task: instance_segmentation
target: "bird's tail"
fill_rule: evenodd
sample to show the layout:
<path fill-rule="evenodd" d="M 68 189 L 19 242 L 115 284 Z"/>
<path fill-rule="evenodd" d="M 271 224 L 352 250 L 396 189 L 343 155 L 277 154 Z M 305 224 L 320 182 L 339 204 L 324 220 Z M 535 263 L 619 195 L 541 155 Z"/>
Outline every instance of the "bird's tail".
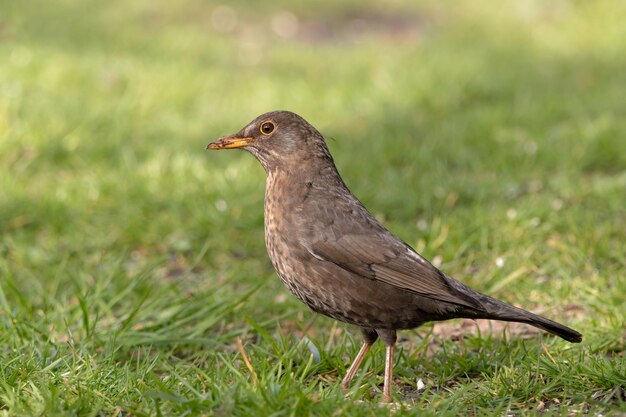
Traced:
<path fill-rule="evenodd" d="M 562 324 L 536 314 L 507 304 L 499 301 L 497 302 L 506 305 L 506 309 L 500 307 L 496 318 L 499 320 L 525 323 L 544 330 L 562 338 L 567 341 L 574 343 L 578 343 L 582 341 L 582 334 Z"/>
<path fill-rule="evenodd" d="M 541 329 L 560 337 L 569 342 L 578 343 L 582 341 L 582 334 L 566 326 L 554 321 L 523 309 L 511 305 L 478 292 L 457 282 L 452 286 L 462 285 L 466 291 L 474 292 L 473 296 L 480 306 L 479 310 L 468 311 L 468 318 L 494 319 L 504 321 L 525 323 Z"/>

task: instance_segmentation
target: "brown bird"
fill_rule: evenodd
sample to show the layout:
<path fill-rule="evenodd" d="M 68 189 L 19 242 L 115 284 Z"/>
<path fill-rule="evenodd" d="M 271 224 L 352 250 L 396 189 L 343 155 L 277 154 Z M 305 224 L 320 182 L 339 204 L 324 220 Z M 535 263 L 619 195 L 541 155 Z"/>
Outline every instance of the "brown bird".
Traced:
<path fill-rule="evenodd" d="M 314 311 L 360 327 L 364 343 L 342 381 L 342 387 L 347 388 L 373 343 L 380 337 L 386 346 L 383 402 L 391 402 L 392 369 L 397 330 L 415 328 L 426 322 L 457 318 L 488 319 L 526 323 L 554 334 L 570 342 L 581 342 L 582 334 L 556 322 L 482 294 L 447 276 L 377 221 L 347 187 L 338 172 L 322 135 L 299 115 L 286 111 L 275 111 L 261 115 L 235 134 L 221 137 L 206 147 L 212 150 L 242 148 L 250 152 L 259 160 L 267 174 L 265 198 L 265 242 L 270 259 L 279 276 L 288 289 Z"/>

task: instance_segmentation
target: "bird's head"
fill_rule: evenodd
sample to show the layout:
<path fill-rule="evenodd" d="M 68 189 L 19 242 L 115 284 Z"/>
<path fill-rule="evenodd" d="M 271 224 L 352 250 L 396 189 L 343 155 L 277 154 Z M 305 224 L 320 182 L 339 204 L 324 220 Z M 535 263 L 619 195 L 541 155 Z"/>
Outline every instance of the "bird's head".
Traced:
<path fill-rule="evenodd" d="M 332 163 L 332 159 L 321 134 L 299 115 L 288 111 L 273 111 L 259 116 L 244 127 L 239 132 L 221 137 L 207 145 L 206 149 L 215 150 L 242 148 L 250 152 L 260 161 L 266 171 L 302 169 L 306 166 L 315 165 L 327 162 Z"/>

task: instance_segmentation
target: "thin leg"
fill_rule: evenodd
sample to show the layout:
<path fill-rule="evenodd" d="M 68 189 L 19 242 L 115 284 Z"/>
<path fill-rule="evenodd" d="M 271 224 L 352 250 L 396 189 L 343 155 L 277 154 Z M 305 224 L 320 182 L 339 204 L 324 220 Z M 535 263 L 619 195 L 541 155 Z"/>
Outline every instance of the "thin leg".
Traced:
<path fill-rule="evenodd" d="M 344 389 L 347 389 L 359 368 L 366 354 L 370 349 L 373 344 L 373 342 L 366 341 L 362 346 L 359 351 L 352 364 L 348 370 L 347 373 L 343 379 L 341 384 Z"/>
<path fill-rule="evenodd" d="M 395 329 L 377 329 L 376 331 L 379 336 L 386 345 L 386 350 L 385 369 L 383 395 L 382 402 L 389 403 L 393 401 L 391 394 L 391 392 L 393 381 L 392 377 L 393 371 L 394 357 L 395 345 L 397 338 Z"/>
<path fill-rule="evenodd" d="M 375 330 L 366 328 L 360 328 L 361 332 L 364 339 L 364 343 L 361 348 L 349 369 L 348 370 L 346 375 L 343 379 L 341 384 L 344 389 L 347 389 L 359 368 L 366 354 L 369 350 L 373 344 L 378 338 L 378 334 Z"/>
<path fill-rule="evenodd" d="M 394 355 L 395 345 L 386 345 L 386 352 L 385 369 L 384 380 L 383 397 L 382 402 L 387 403 L 393 402 L 391 393 L 391 389 L 393 382 L 392 377 L 393 371 Z"/>
<path fill-rule="evenodd" d="M 387 353 L 385 357 L 385 384 L 383 388 L 383 402 L 388 403 L 393 402 L 393 398 L 391 396 L 391 385 L 393 385 L 393 356 L 395 345 L 387 345 Z"/>

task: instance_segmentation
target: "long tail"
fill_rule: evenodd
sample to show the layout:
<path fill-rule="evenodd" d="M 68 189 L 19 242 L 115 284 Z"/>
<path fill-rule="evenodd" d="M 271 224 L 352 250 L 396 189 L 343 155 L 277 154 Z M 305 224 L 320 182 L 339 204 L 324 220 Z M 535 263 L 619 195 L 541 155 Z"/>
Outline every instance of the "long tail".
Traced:
<path fill-rule="evenodd" d="M 491 299 L 496 301 L 499 306 L 497 314 L 485 318 L 494 318 L 499 320 L 525 323 L 544 330 L 560 337 L 569 342 L 578 343 L 582 341 L 582 334 L 562 324 L 536 314 L 507 304 L 497 300 Z"/>
<path fill-rule="evenodd" d="M 453 286 L 465 293 L 469 292 L 473 293 L 472 296 L 482 308 L 478 310 L 468 309 L 467 313 L 467 318 L 495 319 L 496 320 L 525 323 L 544 330 L 560 337 L 569 342 L 578 343 L 582 341 L 582 334 L 564 325 L 531 312 L 511 305 L 478 292 L 468 287 L 453 279 L 451 279 Z"/>

